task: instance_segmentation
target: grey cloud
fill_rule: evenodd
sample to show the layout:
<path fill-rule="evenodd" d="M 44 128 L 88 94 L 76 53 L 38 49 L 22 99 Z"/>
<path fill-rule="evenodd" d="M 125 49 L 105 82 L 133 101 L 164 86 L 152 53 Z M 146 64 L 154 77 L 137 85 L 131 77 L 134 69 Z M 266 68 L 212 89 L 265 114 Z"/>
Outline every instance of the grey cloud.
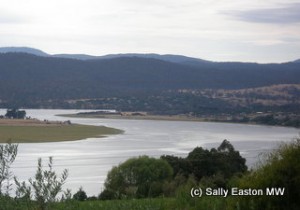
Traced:
<path fill-rule="evenodd" d="M 300 38 L 290 37 L 283 37 L 282 40 L 283 41 L 291 43 L 300 43 Z"/>
<path fill-rule="evenodd" d="M 222 11 L 221 14 L 223 14 L 231 16 L 239 20 L 249 22 L 263 23 L 278 24 L 287 24 L 300 23 L 300 3 L 293 3 L 295 4 L 290 4 L 283 6 L 285 7 L 277 8 L 260 9 L 252 10 L 248 10 L 240 11 L 234 10 L 226 11 Z"/>

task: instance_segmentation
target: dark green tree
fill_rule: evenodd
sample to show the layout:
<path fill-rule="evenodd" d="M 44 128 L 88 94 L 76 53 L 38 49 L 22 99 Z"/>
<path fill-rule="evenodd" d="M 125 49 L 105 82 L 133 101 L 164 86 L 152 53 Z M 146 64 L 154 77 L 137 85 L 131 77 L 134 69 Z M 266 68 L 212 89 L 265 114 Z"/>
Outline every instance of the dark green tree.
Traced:
<path fill-rule="evenodd" d="M 169 180 L 172 176 L 173 172 L 171 167 L 165 160 L 159 159 L 151 158 L 147 156 L 143 156 L 136 158 L 132 158 L 114 168 L 108 173 L 107 178 L 105 183 L 105 187 L 104 191 L 100 194 L 100 198 L 115 198 L 132 197 L 137 198 L 154 197 L 162 194 L 163 190 L 163 185 L 165 181 Z"/>
<path fill-rule="evenodd" d="M 15 109 L 8 109 L 5 115 L 5 117 L 9 118 L 18 119 L 24 119 L 26 116 L 26 111 L 22 110 L 20 110 L 13 108 Z"/>
<path fill-rule="evenodd" d="M 216 155 L 212 153 L 208 150 L 201 147 L 196 147 L 193 151 L 189 153 L 186 159 L 190 163 L 191 167 L 191 172 L 195 177 L 196 179 L 200 180 L 202 177 L 207 176 L 211 176 L 216 173 L 217 167 L 218 167 L 218 163 L 216 161 Z"/>
<path fill-rule="evenodd" d="M 171 155 L 164 155 L 160 157 L 162 158 L 160 159 L 166 160 L 170 165 L 173 169 L 173 177 L 176 177 L 177 175 L 181 175 L 187 178 L 189 176 L 191 172 L 191 167 L 192 169 L 190 162 L 185 158 L 175 156 Z"/>
<path fill-rule="evenodd" d="M 85 191 L 84 192 L 82 187 L 80 187 L 78 191 L 73 195 L 73 199 L 80 201 L 84 201 L 87 200 L 87 195 Z"/>
<path fill-rule="evenodd" d="M 205 149 L 201 147 L 197 147 L 192 151 L 191 151 L 186 158 L 182 158 L 171 156 L 162 156 L 161 158 L 165 160 L 172 166 L 174 173 L 174 178 L 178 175 L 182 175 L 187 178 L 192 175 L 199 181 L 205 177 L 205 180 L 214 180 L 213 176 L 220 180 L 227 180 L 235 174 L 239 173 L 243 173 L 247 171 L 246 160 L 242 157 L 241 157 L 239 152 L 235 150 L 233 146 L 229 141 L 225 139 L 217 149 L 213 148 L 211 150 Z M 221 181 L 216 181 L 216 183 L 221 183 Z M 224 183 L 221 184 L 223 188 Z"/>
<path fill-rule="evenodd" d="M 234 149 L 233 145 L 227 140 L 225 139 L 217 149 L 220 154 L 219 155 L 219 160 L 221 172 L 224 176 L 225 178 L 229 178 L 235 174 L 238 173 L 243 173 L 247 171 L 246 160 L 245 158 L 241 157 L 240 153 Z"/>

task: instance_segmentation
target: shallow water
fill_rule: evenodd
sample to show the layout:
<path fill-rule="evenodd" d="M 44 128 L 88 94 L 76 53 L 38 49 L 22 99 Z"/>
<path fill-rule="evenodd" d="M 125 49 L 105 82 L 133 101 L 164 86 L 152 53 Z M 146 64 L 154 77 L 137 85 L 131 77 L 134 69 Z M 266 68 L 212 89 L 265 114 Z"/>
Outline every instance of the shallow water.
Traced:
<path fill-rule="evenodd" d="M 155 157 L 159 157 L 164 154 L 169 154 L 181 156 L 186 156 L 191 150 L 197 146 L 202 146 L 206 148 L 217 147 L 224 139 L 228 139 L 234 146 L 247 160 L 248 166 L 252 167 L 259 159 L 262 152 L 269 151 L 278 145 L 280 142 L 289 141 L 299 135 L 299 129 L 283 127 L 251 125 L 223 123 L 194 122 L 178 121 L 133 120 L 99 119 L 69 118 L 74 123 L 93 125 L 103 125 L 124 130 L 125 134 L 109 136 L 105 138 L 92 138 L 84 140 L 69 142 L 20 144 L 17 158 L 12 168 L 15 175 L 22 181 L 34 176 L 37 164 L 37 158 L 42 157 L 45 165 L 49 156 L 53 156 L 54 160 L 54 170 L 61 171 L 66 167 L 69 171 L 69 176 L 65 187 L 70 188 L 74 194 L 81 185 L 88 195 L 98 195 L 103 188 L 103 184 L 105 180 L 107 172 L 114 166 L 122 162 L 131 157 L 142 155 L 147 155 Z M 56 114 L 75 113 L 81 110 L 41 110 L 26 110 L 28 116 L 44 120 L 68 120 L 68 118 L 55 116 Z M 5 113 L 5 110 L 0 110 L 0 115 Z"/>

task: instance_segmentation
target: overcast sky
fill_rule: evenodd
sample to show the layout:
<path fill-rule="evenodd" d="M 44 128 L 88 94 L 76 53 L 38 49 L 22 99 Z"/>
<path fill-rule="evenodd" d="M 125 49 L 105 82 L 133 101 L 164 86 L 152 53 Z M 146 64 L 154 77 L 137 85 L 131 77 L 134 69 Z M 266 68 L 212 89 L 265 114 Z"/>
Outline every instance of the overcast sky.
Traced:
<path fill-rule="evenodd" d="M 25 46 L 37 48 L 51 54 L 60 53 L 81 53 L 95 55 L 101 55 L 117 53 L 145 53 L 178 54 L 216 61 L 247 61 L 264 63 L 273 62 L 281 62 L 300 59 L 300 0 L 166 0 L 28 0 L 24 1 L 16 0 L 0 0 L 0 47 L 15 46 Z"/>

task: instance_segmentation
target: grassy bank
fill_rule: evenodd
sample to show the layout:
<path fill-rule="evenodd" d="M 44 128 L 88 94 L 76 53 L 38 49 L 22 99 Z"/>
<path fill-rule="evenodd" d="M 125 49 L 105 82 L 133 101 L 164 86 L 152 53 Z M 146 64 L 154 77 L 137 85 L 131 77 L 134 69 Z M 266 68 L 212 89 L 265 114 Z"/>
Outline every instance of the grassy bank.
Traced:
<path fill-rule="evenodd" d="M 74 124 L 69 125 L 59 124 L 44 124 L 46 125 L 38 124 L 10 124 L 4 124 L 4 125 L 0 123 L 0 143 L 4 143 L 10 140 L 14 143 L 23 143 L 46 142 L 69 141 L 78 140 L 95 137 L 102 137 L 113 134 L 119 134 L 123 132 L 120 130 L 103 126 L 93 126 Z"/>
<path fill-rule="evenodd" d="M 178 197 L 180 198 L 163 198 L 133 199 L 115 200 L 101 201 L 97 200 L 93 201 L 86 201 L 82 202 L 73 200 L 68 200 L 63 202 L 55 203 L 50 204 L 47 209 L 52 210 L 187 210 L 185 209 L 194 210 L 205 210 L 209 209 L 220 210 L 236 210 L 226 203 L 230 203 L 228 199 L 219 197 L 190 198 Z M 39 208 L 31 201 L 29 206 L 27 202 L 21 201 L 15 202 L 11 202 L 3 200 L 2 203 L 5 210 L 34 210 Z"/>

